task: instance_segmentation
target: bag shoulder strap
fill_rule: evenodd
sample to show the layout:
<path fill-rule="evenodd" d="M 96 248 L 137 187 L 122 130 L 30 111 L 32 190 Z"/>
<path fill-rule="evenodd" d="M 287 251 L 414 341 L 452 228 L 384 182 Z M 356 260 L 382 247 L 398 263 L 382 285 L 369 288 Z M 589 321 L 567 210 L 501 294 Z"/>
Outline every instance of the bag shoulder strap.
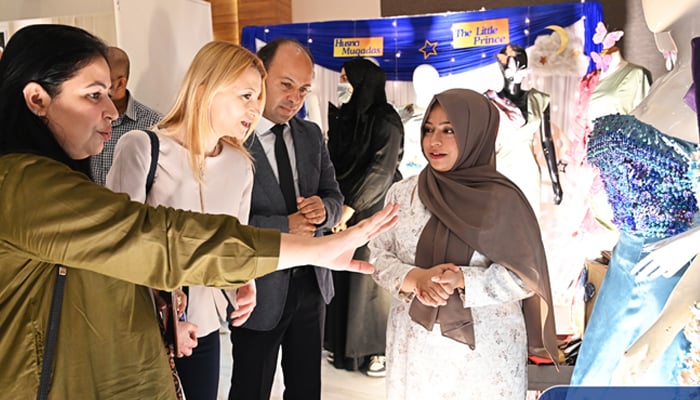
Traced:
<path fill-rule="evenodd" d="M 159 154 L 159 140 L 157 135 L 153 131 L 149 130 L 144 130 L 148 135 L 150 139 L 151 145 L 151 161 L 149 169 L 147 176 L 146 185 L 146 195 L 148 195 L 152 187 L 154 181 L 157 165 Z"/>
<path fill-rule="evenodd" d="M 51 383 L 53 363 L 59 327 L 62 304 L 65 286 L 65 282 L 67 270 L 64 266 L 59 264 L 57 267 L 57 272 L 54 289 L 52 297 L 49 319 L 45 342 L 40 379 L 37 395 L 38 400 L 47 400 Z"/>
<path fill-rule="evenodd" d="M 57 274 L 53 293 L 43 356 L 39 387 L 37 394 L 37 400 L 43 400 L 48 399 L 48 395 L 51 383 L 53 364 L 60 320 L 67 270 L 63 265 L 57 265 Z M 148 173 L 146 183 L 146 194 L 148 195 L 153 184 L 159 155 L 159 140 L 155 132 L 150 130 L 145 130 L 150 139 L 151 145 L 151 162 Z"/>

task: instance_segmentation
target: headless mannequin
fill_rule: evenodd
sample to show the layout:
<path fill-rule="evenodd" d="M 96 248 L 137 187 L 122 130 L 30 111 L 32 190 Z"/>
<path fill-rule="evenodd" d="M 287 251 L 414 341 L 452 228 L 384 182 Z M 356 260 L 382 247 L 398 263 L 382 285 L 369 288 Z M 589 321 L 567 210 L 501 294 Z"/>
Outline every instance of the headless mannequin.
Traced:
<path fill-rule="evenodd" d="M 649 94 L 632 113 L 639 119 L 655 127 L 666 134 L 696 143 L 700 141 L 698 131 L 696 113 L 683 102 L 683 97 L 692 84 L 691 61 L 692 54 L 690 43 L 692 38 L 700 35 L 700 0 L 675 0 L 673 7 L 669 7 L 668 3 L 661 0 L 642 0 L 643 12 L 648 26 L 652 32 L 658 35 L 666 31 L 670 32 L 677 50 L 677 58 L 673 69 L 655 82 Z M 668 48 L 659 48 L 661 52 L 672 50 Z"/>
<path fill-rule="evenodd" d="M 600 70 L 600 79 L 604 79 L 620 69 L 626 65 L 627 65 L 627 61 L 623 59 L 620 51 L 618 47 L 613 47 L 608 50 L 607 54 L 609 54 L 612 58 L 607 70 L 605 71 Z"/>
<path fill-rule="evenodd" d="M 321 115 L 320 103 L 318 95 L 312 92 L 307 95 L 305 102 L 307 113 L 306 119 L 315 123 L 320 126 L 323 126 L 322 113 Z"/>
<path fill-rule="evenodd" d="M 429 104 L 432 98 L 435 94 L 440 92 L 439 73 L 434 67 L 428 64 L 422 64 L 415 68 L 412 78 L 413 87 L 416 97 L 416 105 L 421 115 L 424 113 L 425 109 Z"/>
<path fill-rule="evenodd" d="M 440 91 L 439 73 L 435 68 L 427 64 L 417 66 L 413 73 L 413 87 L 416 97 L 411 117 L 404 121 L 404 154 L 399 168 L 404 178 L 418 174 L 428 164 L 423 154 L 421 144 L 421 124 L 425 110 L 434 94 L 439 93 Z"/>
<path fill-rule="evenodd" d="M 699 143 L 697 114 L 682 101 L 692 83 L 691 65 L 692 61 L 691 40 L 700 34 L 700 0 L 677 0 L 672 8 L 662 0 L 642 0 L 643 8 L 646 21 L 651 31 L 658 35 L 669 31 L 675 43 L 671 43 L 677 50 L 677 57 L 673 70 L 655 82 L 649 94 L 631 114 L 665 133 L 693 143 Z M 640 384 L 639 380 L 668 347 L 682 328 L 688 323 L 691 315 L 690 307 L 700 299 L 700 258 L 696 258 L 675 286 L 657 320 L 627 349 L 614 374 L 613 384 Z M 697 254 L 700 247 L 700 229 L 696 228 L 652 246 L 657 249 L 638 263 L 631 273 L 643 276 L 672 276 Z M 670 50 L 660 47 L 660 51 Z"/>
<path fill-rule="evenodd" d="M 598 74 L 595 88 L 590 96 L 588 107 L 589 124 L 593 127 L 593 121 L 599 117 L 611 114 L 628 114 L 634 110 L 649 92 L 649 85 L 648 72 L 641 67 L 630 63 L 623 59 L 621 52 L 616 46 L 603 50 L 603 54 L 610 58 L 609 64 L 605 67 L 600 66 L 598 70 L 592 73 Z"/>
<path fill-rule="evenodd" d="M 530 114 L 528 104 L 530 98 L 530 91 L 524 90 L 521 85 L 527 66 L 527 55 L 522 47 L 514 45 L 506 45 L 497 56 L 504 79 L 504 85 L 502 90 L 498 93 L 499 97 L 507 99 L 519 108 L 527 124 Z M 554 201 L 556 205 L 561 203 L 563 193 L 559 179 L 557 164 L 557 158 L 552 136 L 552 130 L 550 120 L 550 114 L 549 103 L 542 111 L 539 130 L 540 139 L 547 165 L 554 193 Z"/>

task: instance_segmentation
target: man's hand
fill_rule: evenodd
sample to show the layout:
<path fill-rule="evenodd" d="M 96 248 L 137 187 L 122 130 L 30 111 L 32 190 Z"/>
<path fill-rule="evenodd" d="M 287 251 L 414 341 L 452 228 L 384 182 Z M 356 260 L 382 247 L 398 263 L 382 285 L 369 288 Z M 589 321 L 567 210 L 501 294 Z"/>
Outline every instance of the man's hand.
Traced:
<path fill-rule="evenodd" d="M 297 209 L 306 219 L 310 224 L 317 225 L 323 223 L 326 219 L 326 212 L 324 204 L 322 200 L 319 196 L 312 196 L 307 198 L 301 197 L 297 197 Z"/>
<path fill-rule="evenodd" d="M 231 313 L 229 317 L 232 326 L 238 327 L 244 324 L 250 316 L 257 303 L 256 296 L 257 292 L 254 279 L 250 281 L 237 289 L 236 296 L 236 309 Z"/>
<path fill-rule="evenodd" d="M 307 219 L 300 211 L 295 212 L 295 213 L 288 215 L 289 231 L 290 234 L 313 237 L 315 234 L 316 228 L 315 224 L 310 223 Z"/>

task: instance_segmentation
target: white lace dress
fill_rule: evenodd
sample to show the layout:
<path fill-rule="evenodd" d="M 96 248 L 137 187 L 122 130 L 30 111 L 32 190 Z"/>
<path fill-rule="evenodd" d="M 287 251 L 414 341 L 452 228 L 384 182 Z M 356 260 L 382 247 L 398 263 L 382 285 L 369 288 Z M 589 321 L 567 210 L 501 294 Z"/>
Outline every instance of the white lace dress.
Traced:
<path fill-rule="evenodd" d="M 470 266 L 462 266 L 465 280 L 465 307 L 471 307 L 474 320 L 475 349 L 471 350 L 468 346 L 442 336 L 437 323 L 432 332 L 413 322 L 408 315 L 410 296 L 400 293 L 399 289 L 407 273 L 413 266 L 417 242 L 424 226 L 431 215 L 419 200 L 416 186 L 418 177 L 414 176 L 399 182 L 390 188 L 385 201 L 400 203 L 399 221 L 395 227 L 372 241 L 370 247 L 376 268 L 374 279 L 393 295 L 387 330 L 387 367 L 386 386 L 387 400 L 462 399 L 525 399 L 527 389 L 527 338 L 520 301 L 531 294 L 517 277 L 503 266 L 491 263 L 482 255 L 475 251 Z M 464 208 L 470 205 L 456 205 Z"/>

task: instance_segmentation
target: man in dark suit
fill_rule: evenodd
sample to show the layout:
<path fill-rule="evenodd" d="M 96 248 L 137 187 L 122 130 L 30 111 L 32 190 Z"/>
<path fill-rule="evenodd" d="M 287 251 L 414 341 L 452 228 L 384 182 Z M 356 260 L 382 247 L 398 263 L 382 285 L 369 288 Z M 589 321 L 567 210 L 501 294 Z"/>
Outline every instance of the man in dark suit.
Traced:
<path fill-rule="evenodd" d="M 266 80 L 266 102 L 262 118 L 246 145 L 254 159 L 255 171 L 249 224 L 254 226 L 278 229 L 293 234 L 313 236 L 331 228 L 339 221 L 343 200 L 320 128 L 315 124 L 295 117 L 310 89 L 313 78 L 313 60 L 308 50 L 295 40 L 277 38 L 258 51 L 268 73 Z M 322 333 L 325 304 L 329 303 L 334 293 L 330 270 L 309 266 L 300 266 L 291 270 L 275 272 L 257 280 L 257 305 L 246 323 L 231 332 L 234 362 L 230 400 L 269 400 L 280 347 L 282 348 L 282 365 L 285 387 L 284 400 L 312 400 L 321 398 L 321 363 Z"/>

